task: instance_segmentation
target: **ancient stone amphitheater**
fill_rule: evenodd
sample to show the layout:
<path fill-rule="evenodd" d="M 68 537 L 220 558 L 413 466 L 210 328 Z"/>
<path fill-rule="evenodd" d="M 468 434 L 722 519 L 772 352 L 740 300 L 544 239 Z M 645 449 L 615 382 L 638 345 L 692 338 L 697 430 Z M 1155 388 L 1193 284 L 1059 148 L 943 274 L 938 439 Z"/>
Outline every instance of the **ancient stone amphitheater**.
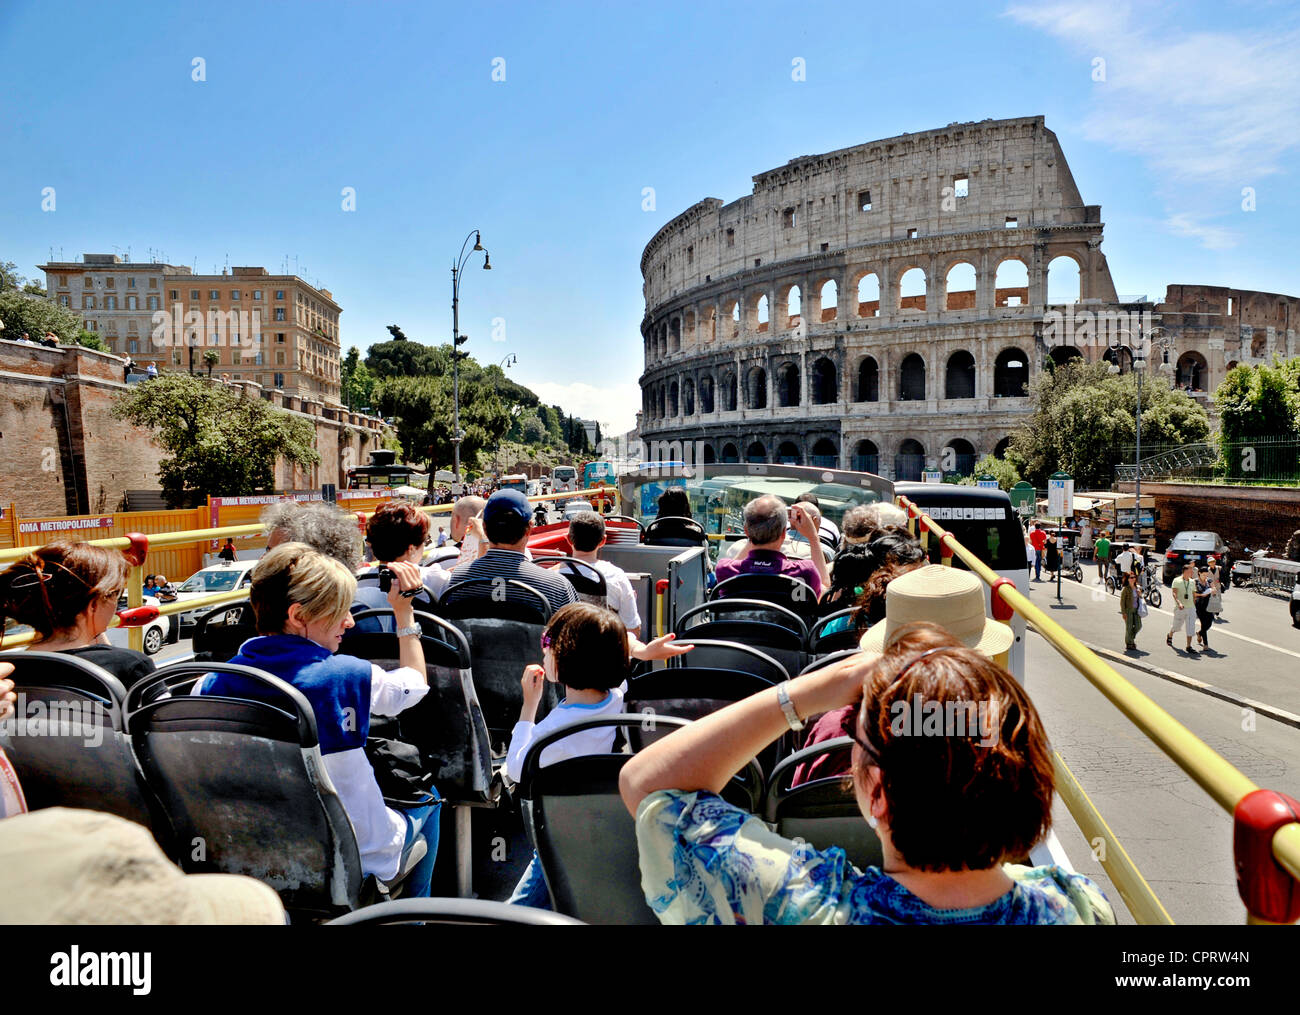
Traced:
<path fill-rule="evenodd" d="M 891 478 L 918 478 L 923 467 L 965 472 L 982 453 L 1000 453 L 1028 409 L 1027 386 L 1052 356 L 1106 357 L 1128 370 L 1133 336 L 1081 350 L 1043 340 L 1043 324 L 1050 311 L 1095 313 L 1133 321 L 1141 311 L 1177 310 L 1178 330 L 1201 328 L 1182 358 L 1164 356 L 1168 371 L 1201 391 L 1212 391 L 1229 362 L 1246 361 L 1230 298 L 1237 290 L 1197 288 L 1198 305 L 1186 308 L 1118 298 L 1104 254 L 1100 206 L 1084 204 L 1056 137 L 1040 116 L 956 124 L 799 159 L 754 177 L 753 193 L 729 204 L 706 198 L 668 222 L 647 244 L 641 260 L 646 305 L 640 434 L 654 457 L 675 456 L 678 440 L 708 461 L 783 461 L 872 471 Z M 1274 346 L 1273 326 L 1292 330 L 1297 300 L 1272 296 L 1258 311 L 1269 319 L 1268 347 Z M 1294 331 L 1285 329 L 1287 350 L 1294 346 Z"/>

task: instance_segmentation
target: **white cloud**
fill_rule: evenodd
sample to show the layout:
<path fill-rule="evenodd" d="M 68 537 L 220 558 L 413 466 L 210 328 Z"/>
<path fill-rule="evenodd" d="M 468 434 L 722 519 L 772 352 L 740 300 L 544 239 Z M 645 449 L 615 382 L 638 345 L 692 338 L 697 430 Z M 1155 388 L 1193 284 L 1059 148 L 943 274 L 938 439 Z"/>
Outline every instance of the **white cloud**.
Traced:
<path fill-rule="evenodd" d="M 1214 250 L 1229 249 L 1237 245 L 1237 236 L 1233 231 L 1222 227 L 1205 225 L 1189 214 L 1179 213 L 1168 216 L 1164 224 L 1173 235 L 1198 239 L 1204 248 Z"/>
<path fill-rule="evenodd" d="M 547 381 L 529 381 L 521 378 L 519 382 L 534 391 L 544 404 L 559 406 L 572 415 L 599 421 L 604 435 L 611 436 L 628 431 L 635 425 L 635 414 L 641 406 L 641 389 L 634 383 L 617 384 L 600 388 L 580 382 L 564 384 Z"/>
<path fill-rule="evenodd" d="M 1279 158 L 1300 143 L 1300 32 L 1180 32 L 1174 27 L 1137 24 L 1129 6 L 1106 3 L 1073 3 L 1031 8 L 1014 5 L 1005 12 L 1014 20 L 1057 37 L 1088 58 L 1101 57 L 1106 61 L 1106 80 L 1091 83 L 1096 106 L 1083 121 L 1086 136 L 1141 156 L 1157 169 L 1181 177 L 1245 183 L 1280 171 Z"/>

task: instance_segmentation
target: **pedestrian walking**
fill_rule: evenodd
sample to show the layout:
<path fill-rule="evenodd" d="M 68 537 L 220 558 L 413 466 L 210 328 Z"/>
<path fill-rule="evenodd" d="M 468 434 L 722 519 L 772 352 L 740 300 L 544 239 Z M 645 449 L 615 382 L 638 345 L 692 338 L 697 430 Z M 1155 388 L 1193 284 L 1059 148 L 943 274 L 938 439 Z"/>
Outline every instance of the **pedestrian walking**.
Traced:
<path fill-rule="evenodd" d="M 1198 640 L 1203 650 L 1209 650 L 1207 634 L 1213 623 L 1214 615 L 1211 609 L 1211 601 L 1214 594 L 1214 586 L 1210 578 L 1208 570 L 1202 569 L 1199 574 L 1194 602 L 1199 624 Z"/>
<path fill-rule="evenodd" d="M 1055 530 L 1048 533 L 1044 546 L 1043 561 L 1049 575 L 1049 581 L 1055 580 L 1055 575 L 1060 571 L 1062 563 L 1058 538 Z"/>
<path fill-rule="evenodd" d="M 1098 582 L 1103 584 L 1108 574 L 1111 545 L 1107 531 L 1103 530 L 1101 536 L 1096 541 L 1094 548 L 1094 554 L 1098 569 Z"/>
<path fill-rule="evenodd" d="M 237 558 L 237 551 L 232 539 L 228 538 L 218 555 L 220 559 L 233 563 Z"/>
<path fill-rule="evenodd" d="M 1173 635 L 1181 627 L 1185 630 L 1186 640 L 1186 651 L 1192 655 L 1198 654 L 1192 643 L 1196 622 L 1195 598 L 1197 585 L 1195 565 L 1189 562 L 1185 566 L 1181 577 L 1173 581 L 1171 588 L 1174 603 L 1173 622 L 1166 640 L 1168 646 L 1173 647 Z"/>
<path fill-rule="evenodd" d="M 438 531 L 436 546 L 439 549 L 445 546 L 448 538 L 444 527 L 439 526 L 437 531 Z"/>
<path fill-rule="evenodd" d="M 1091 557 L 1094 544 L 1094 539 L 1092 526 L 1089 519 L 1085 518 L 1081 520 L 1079 531 L 1079 538 L 1078 543 L 1080 559 L 1087 559 Z"/>
<path fill-rule="evenodd" d="M 1047 540 L 1047 536 L 1038 522 L 1034 522 L 1029 537 L 1035 552 L 1035 581 L 1041 581 L 1041 574 L 1043 562 L 1043 553 Z"/>
<path fill-rule="evenodd" d="M 1144 605 L 1137 585 L 1136 574 L 1129 572 L 1124 575 L 1124 583 L 1120 601 L 1120 611 L 1125 621 L 1125 646 L 1127 650 L 1136 651 L 1135 639 L 1142 626 L 1141 607 Z"/>

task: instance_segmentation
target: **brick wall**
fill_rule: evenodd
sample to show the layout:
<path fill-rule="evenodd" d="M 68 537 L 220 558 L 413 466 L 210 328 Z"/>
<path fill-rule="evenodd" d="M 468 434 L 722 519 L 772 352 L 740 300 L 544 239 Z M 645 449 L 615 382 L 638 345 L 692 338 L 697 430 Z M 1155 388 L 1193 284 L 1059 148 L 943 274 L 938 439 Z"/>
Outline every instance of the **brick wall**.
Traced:
<path fill-rule="evenodd" d="M 1143 496 L 1153 496 L 1159 516 L 1156 521 L 1157 546 L 1161 548 L 1180 530 L 1207 530 L 1217 532 L 1232 548 L 1235 556 L 1246 545 L 1255 548 L 1270 542 L 1278 556 L 1283 552 L 1291 535 L 1300 527 L 1300 489 L 1203 486 L 1176 484 L 1142 483 Z M 1124 492 L 1133 492 L 1134 483 L 1122 483 L 1118 488 Z"/>

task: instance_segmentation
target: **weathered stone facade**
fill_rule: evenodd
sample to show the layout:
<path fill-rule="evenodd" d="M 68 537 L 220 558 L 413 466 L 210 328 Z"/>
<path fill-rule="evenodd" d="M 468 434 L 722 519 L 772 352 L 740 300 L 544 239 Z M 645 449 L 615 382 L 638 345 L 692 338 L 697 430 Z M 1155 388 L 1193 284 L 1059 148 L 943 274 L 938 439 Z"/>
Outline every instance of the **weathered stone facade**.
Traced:
<path fill-rule="evenodd" d="M 1023 392 L 1048 359 L 1076 353 L 1043 340 L 1048 311 L 1090 312 L 1133 322 L 1151 303 L 1119 301 L 1104 254 L 1100 206 L 1084 205 L 1056 137 L 1039 117 L 957 124 L 800 159 L 755 177 L 754 193 L 730 204 L 707 198 L 666 224 L 645 247 L 641 438 L 653 442 L 701 442 L 704 460 L 789 460 L 867 470 L 892 478 L 915 478 L 922 467 L 966 470 L 980 454 L 999 452 L 1030 406 Z M 1110 352 L 1105 341 L 1078 351 L 1090 360 L 1110 356 L 1127 369 L 1132 335 L 1127 330 Z"/>
<path fill-rule="evenodd" d="M 96 513 L 122 510 L 126 490 L 157 490 L 157 469 L 162 454 L 149 432 L 134 428 L 111 416 L 112 401 L 128 387 L 124 380 L 125 359 L 76 346 L 46 347 L 29 343 L 0 340 L 0 451 L 4 455 L 0 476 L 0 508 L 15 502 L 27 516 Z M 380 420 L 330 408 L 320 401 L 296 398 L 246 382 L 241 385 L 247 397 L 264 397 L 278 407 L 313 420 L 321 464 L 307 472 L 277 462 L 276 486 L 285 489 L 311 489 L 328 482 L 343 488 L 347 468 L 366 461 L 366 453 L 378 446 L 386 429 Z"/>

